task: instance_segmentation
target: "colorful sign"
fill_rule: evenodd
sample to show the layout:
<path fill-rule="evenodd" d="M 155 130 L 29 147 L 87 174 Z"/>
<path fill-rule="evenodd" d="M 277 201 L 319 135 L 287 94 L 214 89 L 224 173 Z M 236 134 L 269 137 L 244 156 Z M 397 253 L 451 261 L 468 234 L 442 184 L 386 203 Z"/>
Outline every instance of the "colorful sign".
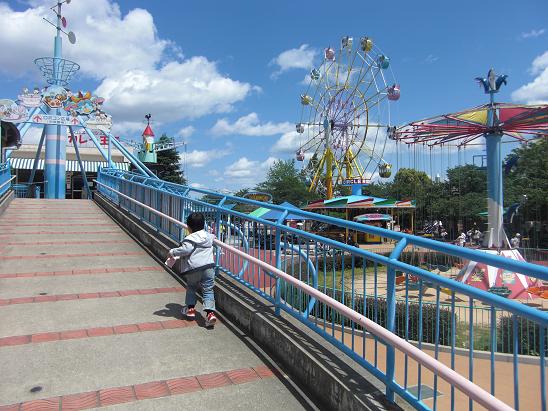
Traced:
<path fill-rule="evenodd" d="M 369 183 L 369 179 L 363 178 L 350 178 L 342 180 L 342 184 L 343 186 L 354 185 L 368 185 Z"/>
<path fill-rule="evenodd" d="M 251 200 L 263 202 L 267 203 L 271 203 L 272 201 L 272 195 L 271 195 L 267 193 L 255 191 L 251 191 L 251 192 L 246 193 L 243 197 Z"/>
<path fill-rule="evenodd" d="M 8 99 L 0 99 L 0 120 L 8 122 L 22 122 L 27 120 L 28 116 L 28 112 L 26 107 L 19 105 L 12 100 Z"/>
<path fill-rule="evenodd" d="M 80 125 L 80 121 L 76 118 L 72 116 L 64 116 L 44 114 L 36 114 L 31 117 L 29 121 L 36 124 L 64 125 L 65 126 L 76 126 Z"/>
<path fill-rule="evenodd" d="M 64 104 L 64 109 L 70 113 L 74 116 L 79 115 L 89 115 L 95 112 L 100 111 L 100 108 L 104 102 L 104 99 L 100 97 L 94 96 L 88 91 L 88 92 L 83 93 L 79 90 L 78 94 L 72 95 L 69 98 Z"/>
<path fill-rule="evenodd" d="M 374 213 L 370 213 L 368 214 L 364 214 L 354 217 L 355 222 L 356 221 L 390 221 L 392 220 L 391 216 L 387 214 Z"/>
<path fill-rule="evenodd" d="M 22 94 L 18 95 L 18 100 L 20 104 L 26 107 L 31 108 L 35 108 L 40 106 L 42 101 L 42 97 L 39 88 L 34 88 L 33 92 L 31 92 L 26 88 L 24 88 Z"/>
<path fill-rule="evenodd" d="M 59 108 L 63 107 L 64 102 L 68 100 L 68 93 L 64 88 L 60 86 L 55 85 L 47 88 L 43 95 L 43 102 L 51 108 Z"/>
<path fill-rule="evenodd" d="M 88 135 L 85 132 L 79 131 L 74 133 L 74 137 L 79 147 L 95 147 L 94 143 Z M 108 137 L 103 133 L 99 130 L 92 130 L 94 135 L 102 146 L 108 146 Z M 73 139 L 69 132 L 68 134 L 68 140 L 69 144 L 73 145 Z M 119 137 L 116 136 L 115 138 L 119 141 Z"/>
<path fill-rule="evenodd" d="M 396 202 L 396 207 L 401 208 L 409 207 L 413 207 L 414 206 L 411 200 L 407 200 L 405 201 L 400 201 Z"/>
<path fill-rule="evenodd" d="M 101 111 L 99 111 L 94 114 L 92 114 L 86 122 L 87 127 L 93 130 L 100 130 L 106 133 L 110 133 L 112 125 L 112 117 L 109 115 Z"/>

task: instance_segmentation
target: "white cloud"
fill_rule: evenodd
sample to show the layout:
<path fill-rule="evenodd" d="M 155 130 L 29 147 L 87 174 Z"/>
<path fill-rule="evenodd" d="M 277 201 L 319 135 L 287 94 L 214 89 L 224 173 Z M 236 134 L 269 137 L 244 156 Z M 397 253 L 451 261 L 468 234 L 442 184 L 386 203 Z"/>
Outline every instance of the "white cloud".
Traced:
<path fill-rule="evenodd" d="M 305 140 L 304 139 L 303 134 L 300 134 L 295 131 L 290 131 L 283 134 L 276 143 L 272 146 L 270 150 L 272 153 L 276 153 L 293 154 L 302 144 Z"/>
<path fill-rule="evenodd" d="M 97 94 L 105 98 L 104 109 L 113 116 L 113 120 L 139 121 L 144 113 L 151 112 L 155 114 L 155 119 L 163 122 L 197 118 L 208 114 L 227 112 L 231 110 L 233 104 L 244 99 L 249 93 L 251 88 L 249 84 L 236 81 L 222 75 L 218 72 L 215 63 L 210 62 L 204 57 L 193 57 L 183 62 L 171 62 L 157 70 L 130 70 L 110 77 L 104 80 L 96 90 Z"/>
<path fill-rule="evenodd" d="M 195 131 L 195 128 L 192 126 L 187 126 L 182 128 L 175 134 L 179 137 L 185 138 L 189 138 Z"/>
<path fill-rule="evenodd" d="M 430 54 L 424 59 L 424 63 L 427 64 L 432 64 L 436 62 L 439 58 L 439 57 L 432 55 L 434 54 Z"/>
<path fill-rule="evenodd" d="M 235 162 L 225 168 L 225 175 L 229 177 L 240 178 L 249 177 L 255 174 L 257 169 L 261 164 L 257 161 L 252 161 L 246 158 L 247 157 L 242 157 Z"/>
<path fill-rule="evenodd" d="M 282 52 L 270 62 L 270 65 L 276 65 L 279 69 L 271 75 L 275 78 L 282 73 L 291 69 L 308 69 L 312 68 L 314 60 L 318 52 L 310 47 L 305 43 L 298 48 L 290 49 Z"/>
<path fill-rule="evenodd" d="M 520 87 L 512 93 L 512 99 L 515 101 L 522 101 L 528 104 L 544 104 L 548 103 L 548 50 L 541 55 L 535 58 L 532 64 L 530 71 L 532 75 L 536 76 L 533 80 L 527 84 Z"/>
<path fill-rule="evenodd" d="M 66 58 L 76 61 L 81 67 L 80 72 L 87 76 L 99 79 L 129 69 L 151 69 L 158 63 L 172 43 L 168 40 L 158 38 L 152 15 L 148 11 L 141 9 L 133 9 L 123 16 L 118 5 L 108 0 L 95 0 L 93 1 L 76 1 L 64 6 L 62 11 L 68 22 L 67 30 L 73 30 L 77 36 L 77 45 L 72 45 L 63 36 L 63 54 Z M 51 56 L 53 52 L 53 44 L 54 28 L 41 19 L 44 17 L 54 21 L 55 15 L 50 11 L 51 0 L 33 1 L 28 9 L 19 12 L 12 9 L 5 3 L 0 4 L 0 19 L 3 23 L 4 35 L 0 37 L 0 46 L 2 50 L 17 50 L 17 53 L 12 53 L 3 60 L 0 69 L 7 73 L 18 75 L 30 69 L 37 72 L 31 63 L 36 57 Z"/>
<path fill-rule="evenodd" d="M 531 38 L 535 38 L 540 36 L 544 34 L 545 33 L 545 29 L 537 29 L 539 30 L 532 29 L 531 31 L 527 32 L 523 32 L 520 37 L 523 39 Z"/>
<path fill-rule="evenodd" d="M 95 92 L 106 99 L 104 107 L 113 117 L 115 131 L 136 131 L 141 129 L 143 114 L 151 112 L 158 124 L 186 119 L 191 119 L 214 113 L 224 113 L 230 111 L 235 103 L 241 101 L 251 92 L 260 90 L 255 86 L 235 80 L 219 72 L 216 63 L 202 56 L 184 58 L 180 47 L 171 41 L 159 38 L 152 15 L 145 9 L 134 9 L 123 15 L 117 3 L 110 0 L 76 1 L 63 6 L 63 14 L 68 20 L 68 30 L 75 30 L 78 40 L 74 47 L 63 38 L 63 55 L 81 65 L 80 74 L 101 81 Z M 52 56 L 52 49 L 54 29 L 41 18 L 56 18 L 49 8 L 52 3 L 48 0 L 30 1 L 30 7 L 23 11 L 14 11 L 7 3 L 0 3 L 0 16 L 4 35 L 0 36 L 0 50 L 17 50 L 17 53 L 3 53 L 0 59 L 0 72 L 17 77 L 27 74 L 29 70 L 37 76 L 38 70 L 31 64 L 35 57 Z"/>
<path fill-rule="evenodd" d="M 192 183 L 189 185 L 193 188 L 204 188 L 206 187 L 203 184 L 199 183 L 194 182 L 196 183 Z"/>
<path fill-rule="evenodd" d="M 248 185 L 254 185 L 259 183 L 264 180 L 266 173 L 278 158 L 270 157 L 263 161 L 255 160 L 250 160 L 246 157 L 242 157 L 226 167 L 224 173 L 225 177 L 229 177 L 232 183 L 239 184 L 243 186 Z"/>
<path fill-rule="evenodd" d="M 245 116 L 241 117 L 232 124 L 225 118 L 218 120 L 211 130 L 213 134 L 218 136 L 225 135 L 265 136 L 277 134 L 285 132 L 295 127 L 294 125 L 288 122 L 278 123 L 269 122 L 261 124 L 257 113 L 253 112 Z"/>
<path fill-rule="evenodd" d="M 203 167 L 210 162 L 217 159 L 227 156 L 232 151 L 227 148 L 226 149 L 214 150 L 194 150 L 186 154 L 186 162 L 187 166 L 197 168 Z"/>

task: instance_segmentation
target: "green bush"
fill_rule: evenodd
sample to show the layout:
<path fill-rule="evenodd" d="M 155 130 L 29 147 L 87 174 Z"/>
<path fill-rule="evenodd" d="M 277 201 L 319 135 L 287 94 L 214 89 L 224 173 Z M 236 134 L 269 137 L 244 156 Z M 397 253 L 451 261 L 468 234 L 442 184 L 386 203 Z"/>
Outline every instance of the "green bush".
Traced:
<path fill-rule="evenodd" d="M 406 316 L 406 302 L 396 302 L 395 333 L 399 336 L 410 340 L 419 341 L 419 317 L 421 309 L 419 303 L 408 303 L 408 316 Z M 385 298 L 365 297 L 365 311 L 363 296 L 354 296 L 354 302 L 350 293 L 346 292 L 344 298 L 344 304 L 386 328 L 387 320 L 387 302 Z M 436 340 L 436 306 L 432 304 L 422 304 L 422 342 L 435 344 Z M 341 325 L 344 321 L 344 326 L 352 326 L 351 322 L 323 303 L 317 302 L 311 314 L 321 319 Z M 295 308 L 303 311 L 308 305 L 310 298 L 290 285 L 286 285 L 282 290 L 281 297 Z M 439 313 L 439 345 L 451 345 L 451 310 L 441 307 Z M 328 289 L 326 294 L 343 303 L 341 290 Z M 406 334 L 406 326 L 408 322 L 408 328 Z M 362 328 L 356 325 L 357 330 Z"/>
<path fill-rule="evenodd" d="M 540 328 L 538 324 L 532 321 L 522 317 L 517 317 L 518 341 L 518 354 L 540 356 Z M 514 353 L 514 338 L 513 317 L 509 316 L 503 316 L 498 320 L 497 335 L 497 351 L 505 353 Z M 548 337 L 545 332 L 545 339 L 544 343 L 545 351 L 545 355 L 548 355 Z"/>

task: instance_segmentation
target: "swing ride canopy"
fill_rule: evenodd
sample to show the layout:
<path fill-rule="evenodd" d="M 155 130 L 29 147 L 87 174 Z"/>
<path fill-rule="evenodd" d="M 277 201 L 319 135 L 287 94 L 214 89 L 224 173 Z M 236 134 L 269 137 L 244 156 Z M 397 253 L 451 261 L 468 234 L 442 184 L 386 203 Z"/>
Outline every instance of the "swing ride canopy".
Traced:
<path fill-rule="evenodd" d="M 385 208 L 415 208 L 416 204 L 415 200 L 408 200 L 400 201 L 392 199 L 387 199 L 369 196 L 359 195 L 351 195 L 349 196 L 337 197 L 330 200 L 320 200 L 309 203 L 304 209 L 306 210 L 321 209 L 335 209 L 339 208 L 346 209 Z"/>
<path fill-rule="evenodd" d="M 527 291 L 530 287 L 534 287 L 540 285 L 537 279 L 513 272 L 474 261 L 469 261 L 457 276 L 457 280 L 463 283 L 483 290 L 488 291 L 494 287 L 498 288 L 503 287 L 507 288 L 510 293 L 507 297 L 513 299 L 531 298 L 536 296 Z M 515 248 L 510 250 L 502 250 L 499 255 L 519 261 L 525 261 L 519 252 Z M 497 254 L 497 250 L 480 250 L 491 254 Z"/>
<path fill-rule="evenodd" d="M 541 137 L 548 137 L 548 105 L 516 105 L 504 103 L 492 103 L 483 105 L 457 113 L 447 114 L 412 122 L 398 129 L 392 138 L 409 144 L 422 143 L 432 146 L 455 142 L 457 146 L 463 146 L 470 143 L 486 134 L 495 133 L 501 133 L 518 142 L 524 142 L 528 140 L 528 136 Z M 494 105 L 496 120 L 493 126 L 489 126 L 489 111 Z"/>

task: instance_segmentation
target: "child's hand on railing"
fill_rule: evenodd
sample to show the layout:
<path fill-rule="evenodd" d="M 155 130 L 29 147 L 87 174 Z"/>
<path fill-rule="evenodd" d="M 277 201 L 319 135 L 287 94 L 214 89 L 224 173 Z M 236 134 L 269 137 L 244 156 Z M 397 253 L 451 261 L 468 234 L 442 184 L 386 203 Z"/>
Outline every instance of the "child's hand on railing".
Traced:
<path fill-rule="evenodd" d="M 170 250 L 168 254 L 167 258 L 164 264 L 170 268 L 172 268 L 173 267 L 179 258 L 180 257 L 174 257 L 172 254 L 172 250 Z"/>

